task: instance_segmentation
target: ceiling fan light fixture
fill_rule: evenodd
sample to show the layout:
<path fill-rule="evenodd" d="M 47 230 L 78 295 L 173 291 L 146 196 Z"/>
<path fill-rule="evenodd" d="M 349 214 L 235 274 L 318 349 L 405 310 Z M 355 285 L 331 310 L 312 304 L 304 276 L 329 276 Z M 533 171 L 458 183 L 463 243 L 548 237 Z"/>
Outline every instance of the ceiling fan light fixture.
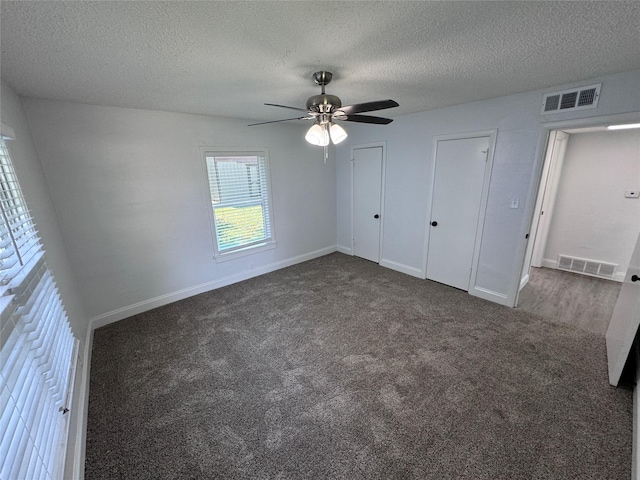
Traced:
<path fill-rule="evenodd" d="M 325 162 L 328 154 L 326 148 L 330 143 L 338 144 L 344 141 L 348 136 L 346 131 L 340 126 L 334 123 L 333 120 L 358 122 L 359 123 L 385 125 L 393 121 L 393 119 L 360 114 L 363 113 L 397 107 L 398 103 L 390 99 L 343 106 L 339 97 L 326 93 L 325 87 L 332 80 L 332 73 L 325 71 L 314 72 L 313 78 L 316 84 L 320 85 L 322 93 L 308 97 L 305 108 L 301 108 L 270 103 L 264 104 L 305 113 L 306 115 L 293 118 L 254 123 L 248 126 L 262 125 L 293 120 L 310 120 L 314 122 L 305 135 L 305 140 L 310 144 L 324 147 L 325 153 Z"/>
<path fill-rule="evenodd" d="M 347 134 L 345 130 L 339 125 L 334 123 L 330 123 L 330 127 L 329 130 L 331 139 L 334 144 L 338 144 L 347 138 Z"/>
<path fill-rule="evenodd" d="M 314 123 L 307 132 L 305 139 L 310 144 L 318 146 L 327 146 L 329 143 L 329 133 L 326 128 L 326 126 L 318 123 Z"/>

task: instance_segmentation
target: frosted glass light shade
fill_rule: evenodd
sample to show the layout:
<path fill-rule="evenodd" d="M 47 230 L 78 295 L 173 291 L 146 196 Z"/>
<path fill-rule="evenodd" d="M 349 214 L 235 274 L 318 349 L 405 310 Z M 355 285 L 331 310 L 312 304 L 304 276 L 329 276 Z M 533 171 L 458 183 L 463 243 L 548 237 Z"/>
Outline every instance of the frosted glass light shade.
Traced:
<path fill-rule="evenodd" d="M 321 125 L 315 122 L 308 131 L 305 137 L 305 139 L 308 143 L 319 146 L 324 146 L 328 145 L 329 141 L 329 135 L 327 130 L 324 125 Z"/>
<path fill-rule="evenodd" d="M 340 126 L 332 123 L 330 127 L 330 135 L 331 139 L 334 144 L 337 144 L 341 142 L 347 138 L 347 134 L 345 130 Z"/>

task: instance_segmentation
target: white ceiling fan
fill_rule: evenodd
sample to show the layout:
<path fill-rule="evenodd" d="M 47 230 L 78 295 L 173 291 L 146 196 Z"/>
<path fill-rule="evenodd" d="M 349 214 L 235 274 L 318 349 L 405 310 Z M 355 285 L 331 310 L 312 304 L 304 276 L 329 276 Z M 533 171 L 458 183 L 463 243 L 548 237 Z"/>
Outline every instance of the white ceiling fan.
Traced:
<path fill-rule="evenodd" d="M 306 113 L 303 116 L 251 124 L 248 126 L 253 126 L 295 120 L 314 120 L 313 124 L 304 138 L 311 144 L 326 147 L 330 140 L 336 145 L 348 137 L 346 131 L 334 121 L 346 121 L 384 125 L 391 123 L 393 119 L 367 115 L 360 115 L 360 113 L 398 107 L 398 103 L 390 99 L 343 106 L 339 97 L 325 93 L 325 86 L 331 82 L 332 73 L 327 71 L 318 71 L 313 74 L 313 79 L 315 83 L 321 86 L 321 94 L 310 96 L 306 103 L 306 108 L 294 107 L 270 103 L 264 105 L 279 107 Z"/>

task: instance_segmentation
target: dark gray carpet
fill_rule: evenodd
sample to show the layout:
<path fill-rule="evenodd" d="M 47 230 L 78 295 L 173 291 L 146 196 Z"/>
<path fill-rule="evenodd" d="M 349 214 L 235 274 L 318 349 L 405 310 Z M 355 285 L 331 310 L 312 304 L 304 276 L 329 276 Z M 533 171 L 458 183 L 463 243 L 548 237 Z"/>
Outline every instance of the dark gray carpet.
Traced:
<path fill-rule="evenodd" d="M 478 299 L 452 288 L 407 276 L 354 257 L 334 254 L 159 308 L 95 331 L 91 371 L 86 467 L 86 479 L 629 479 L 631 465 L 632 391 L 610 387 L 607 382 L 605 345 L 601 336 Z"/>

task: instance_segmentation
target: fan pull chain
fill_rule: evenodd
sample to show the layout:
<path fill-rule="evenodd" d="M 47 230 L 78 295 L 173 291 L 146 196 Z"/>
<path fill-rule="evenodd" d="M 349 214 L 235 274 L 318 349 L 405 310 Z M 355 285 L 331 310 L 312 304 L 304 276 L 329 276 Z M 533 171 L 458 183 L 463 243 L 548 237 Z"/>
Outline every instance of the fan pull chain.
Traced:
<path fill-rule="evenodd" d="M 326 166 L 328 155 L 328 145 L 324 145 L 324 163 Z"/>

